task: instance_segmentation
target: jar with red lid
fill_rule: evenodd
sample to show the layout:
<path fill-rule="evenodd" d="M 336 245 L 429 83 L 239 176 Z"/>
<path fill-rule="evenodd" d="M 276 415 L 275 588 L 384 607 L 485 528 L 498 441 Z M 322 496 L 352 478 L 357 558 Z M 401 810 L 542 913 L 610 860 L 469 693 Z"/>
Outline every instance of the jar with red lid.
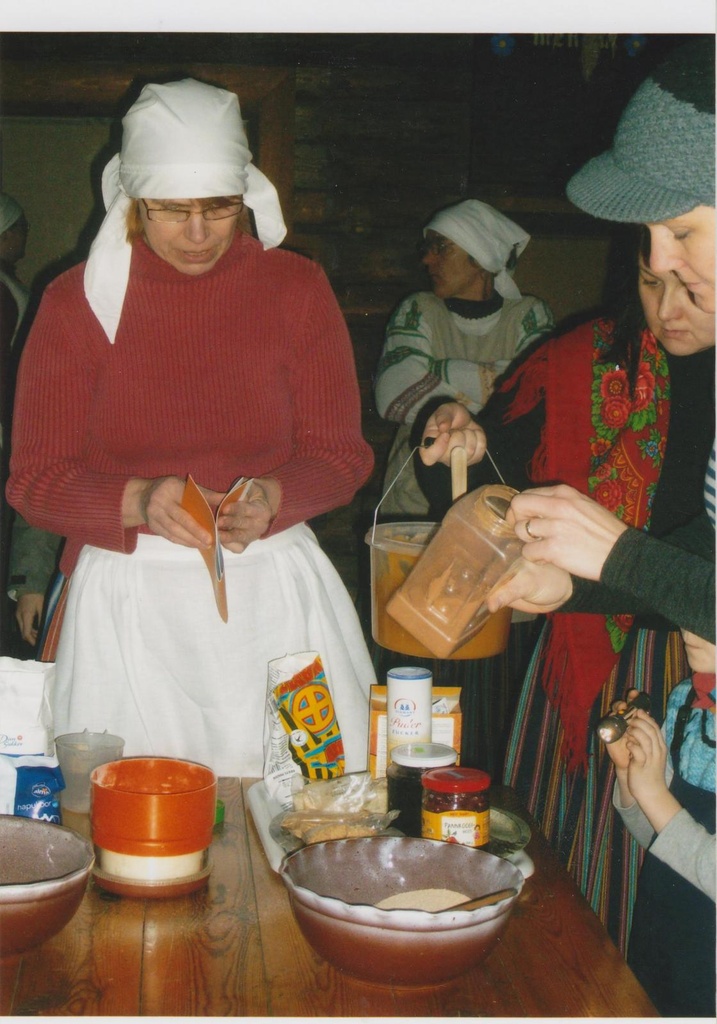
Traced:
<path fill-rule="evenodd" d="M 422 837 L 476 847 L 484 847 L 490 841 L 490 815 L 489 790 L 491 779 L 487 773 L 477 769 L 454 767 L 432 769 L 422 776 Z"/>

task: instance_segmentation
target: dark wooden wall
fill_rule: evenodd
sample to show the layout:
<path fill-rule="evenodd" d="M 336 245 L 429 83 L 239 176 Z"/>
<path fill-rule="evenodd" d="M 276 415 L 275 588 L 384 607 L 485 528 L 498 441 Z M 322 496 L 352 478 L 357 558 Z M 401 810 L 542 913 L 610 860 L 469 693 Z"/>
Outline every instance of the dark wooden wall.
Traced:
<path fill-rule="evenodd" d="M 351 582 L 349 562 L 357 550 L 356 523 L 364 523 L 378 500 L 385 461 L 394 428 L 376 415 L 371 382 L 390 310 L 403 295 L 425 284 L 414 252 L 421 226 L 439 206 L 469 197 L 484 198 L 518 220 L 534 236 L 517 275 L 522 288 L 545 297 L 562 318 L 594 305 L 601 293 L 611 229 L 580 214 L 563 198 L 566 179 L 584 159 L 608 145 L 620 110 L 653 61 L 685 37 L 649 37 L 639 58 L 629 53 L 626 39 L 510 37 L 507 57 L 489 36 L 451 35 L 77 34 L 7 33 L 0 37 L 0 113 L 4 117 L 116 117 L 126 108 L 129 83 L 192 72 L 236 88 L 257 139 L 257 162 L 278 181 L 291 229 L 286 243 L 318 260 L 326 270 L 348 322 L 362 395 L 364 432 L 376 452 L 376 472 L 349 508 L 335 511 L 319 525 L 323 541 Z"/>

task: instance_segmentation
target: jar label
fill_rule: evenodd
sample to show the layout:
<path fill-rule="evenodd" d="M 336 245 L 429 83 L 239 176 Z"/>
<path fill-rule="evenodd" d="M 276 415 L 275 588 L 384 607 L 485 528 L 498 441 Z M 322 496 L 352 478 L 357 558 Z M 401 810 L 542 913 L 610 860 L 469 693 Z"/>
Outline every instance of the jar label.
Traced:
<path fill-rule="evenodd" d="M 430 743 L 432 738 L 432 673 L 424 669 L 409 667 L 404 669 L 391 669 L 387 676 L 387 749 L 389 754 L 396 746 L 411 742 Z"/>
<path fill-rule="evenodd" d="M 490 841 L 490 815 L 488 810 L 479 812 L 455 810 L 448 812 L 437 813 L 423 809 L 421 818 L 423 838 L 452 842 L 474 847 L 484 846 Z"/>

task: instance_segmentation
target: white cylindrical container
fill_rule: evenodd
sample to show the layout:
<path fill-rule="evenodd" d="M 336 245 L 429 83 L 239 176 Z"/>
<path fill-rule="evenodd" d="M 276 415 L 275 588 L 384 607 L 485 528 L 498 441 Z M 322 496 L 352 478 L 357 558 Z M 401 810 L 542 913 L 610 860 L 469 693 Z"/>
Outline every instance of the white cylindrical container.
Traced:
<path fill-rule="evenodd" d="M 432 738 L 432 672 L 426 668 L 414 666 L 396 668 L 389 670 L 387 676 L 387 757 L 389 762 L 392 749 L 399 745 L 407 743 L 430 743 Z"/>

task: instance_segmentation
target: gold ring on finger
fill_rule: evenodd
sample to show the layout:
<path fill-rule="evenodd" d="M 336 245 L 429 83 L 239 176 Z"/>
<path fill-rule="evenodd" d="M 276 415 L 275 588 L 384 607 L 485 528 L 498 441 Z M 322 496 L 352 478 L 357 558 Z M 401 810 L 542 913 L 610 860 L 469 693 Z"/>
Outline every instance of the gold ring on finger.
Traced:
<path fill-rule="evenodd" d="M 531 530 L 530 525 L 531 520 L 527 520 L 525 524 L 526 533 L 531 540 L 538 540 L 543 539 L 537 535 L 533 534 Z"/>

